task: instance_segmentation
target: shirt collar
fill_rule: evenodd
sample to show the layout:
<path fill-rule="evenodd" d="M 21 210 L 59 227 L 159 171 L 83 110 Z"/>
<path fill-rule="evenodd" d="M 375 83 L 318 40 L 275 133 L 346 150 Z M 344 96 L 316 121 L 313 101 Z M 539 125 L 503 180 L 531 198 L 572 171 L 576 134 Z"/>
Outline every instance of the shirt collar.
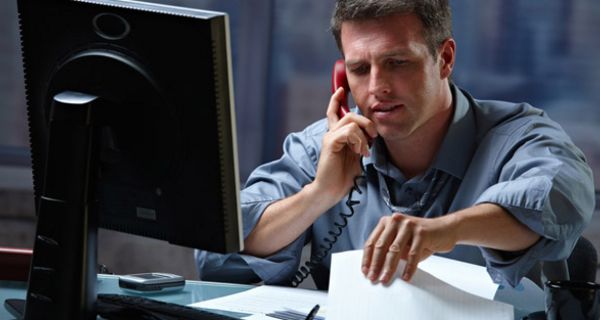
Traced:
<path fill-rule="evenodd" d="M 371 164 L 378 171 L 385 175 L 390 177 L 399 182 L 404 182 L 406 179 L 399 169 L 390 162 L 388 158 L 387 149 L 383 140 L 380 136 L 374 139 L 374 140 L 370 150 L 371 156 L 363 158 L 363 162 L 364 168 Z"/>
<path fill-rule="evenodd" d="M 469 101 L 462 91 L 451 83 L 451 90 L 454 100 L 454 113 L 452 121 L 441 145 L 435 160 L 434 159 L 433 167 L 440 169 L 460 179 L 462 179 L 475 149 L 475 142 L 476 130 L 473 113 Z"/>
<path fill-rule="evenodd" d="M 475 140 L 476 130 L 474 122 L 473 111 L 471 110 L 469 100 L 455 85 L 451 84 L 450 86 L 453 97 L 454 105 L 454 113 L 453 118 L 432 167 L 446 172 L 460 179 L 462 179 L 468 166 L 475 147 Z M 397 180 L 401 181 L 406 180 L 400 170 L 389 162 L 386 148 L 382 139 L 378 137 L 374 141 L 370 151 L 372 156 L 363 158 L 363 166 L 373 165 L 380 172 Z"/>

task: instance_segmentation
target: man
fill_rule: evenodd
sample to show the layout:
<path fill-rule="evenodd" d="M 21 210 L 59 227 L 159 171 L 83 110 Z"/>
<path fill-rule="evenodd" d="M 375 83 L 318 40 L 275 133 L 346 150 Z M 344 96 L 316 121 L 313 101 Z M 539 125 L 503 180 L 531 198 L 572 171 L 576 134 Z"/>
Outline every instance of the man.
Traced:
<path fill-rule="evenodd" d="M 337 89 L 329 103 L 326 118 L 285 139 L 283 158 L 257 168 L 250 176 L 242 193 L 245 245 L 244 254 L 220 255 L 198 252 L 198 266 L 202 279 L 237 281 L 261 280 L 277 284 L 289 283 L 297 268 L 301 249 L 305 242 L 312 241 L 313 255 L 318 255 L 333 241 L 325 240 L 341 221 L 339 213 L 351 210 L 343 201 L 355 182 L 360 192 L 353 192 L 354 217 L 348 218 L 348 225 L 331 248 L 331 252 L 364 248 L 362 271 L 373 282 L 390 282 L 401 260 L 408 261 L 401 273 L 404 280 L 410 280 L 419 262 L 434 253 L 443 253 L 452 258 L 486 265 L 494 281 L 516 285 L 538 261 L 566 259 L 591 216 L 594 205 L 592 176 L 583 156 L 560 127 L 541 111 L 526 104 L 475 100 L 449 81 L 455 61 L 456 44 L 451 35 L 451 15 L 447 0 L 338 0 L 332 20 L 332 29 L 345 61 L 349 85 L 359 113 L 351 113 L 340 119 L 337 114 L 344 89 Z M 330 258 L 329 254 L 317 260 L 313 276 L 319 288 L 326 288 Z"/>

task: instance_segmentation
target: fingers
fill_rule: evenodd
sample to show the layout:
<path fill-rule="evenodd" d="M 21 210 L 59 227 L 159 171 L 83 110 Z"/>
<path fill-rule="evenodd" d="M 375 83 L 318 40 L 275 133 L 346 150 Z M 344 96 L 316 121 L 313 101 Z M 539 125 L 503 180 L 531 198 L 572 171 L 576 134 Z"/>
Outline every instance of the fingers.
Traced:
<path fill-rule="evenodd" d="M 380 236 L 375 243 L 374 250 L 372 255 L 371 262 L 368 273 L 367 278 L 373 282 L 379 281 L 382 275 L 381 271 L 384 266 L 384 263 L 389 252 L 392 242 L 397 235 L 401 235 L 402 225 L 400 226 L 400 230 L 397 229 L 397 225 L 394 221 L 388 222 L 394 218 L 390 217 L 386 217 L 382 220 L 387 220 L 384 226 L 386 226 Z M 396 246 L 393 247 L 396 249 Z"/>
<path fill-rule="evenodd" d="M 385 260 L 379 280 L 385 284 L 390 283 L 394 276 L 399 265 L 401 259 L 407 256 L 408 244 L 409 238 L 408 234 L 403 230 L 407 229 L 406 225 L 402 225 L 400 229 L 392 243 L 388 249 Z"/>
<path fill-rule="evenodd" d="M 373 122 L 367 118 L 361 115 L 354 113 L 349 113 L 341 119 L 338 115 L 338 111 L 340 107 L 341 102 L 345 94 L 346 94 L 343 87 L 339 87 L 332 95 L 329 102 L 327 109 L 326 114 L 328 121 L 328 127 L 330 130 L 334 130 L 347 124 L 351 122 L 356 122 L 361 128 L 371 139 L 377 137 L 378 134 L 375 126 Z"/>
<path fill-rule="evenodd" d="M 379 238 L 385 227 L 383 218 L 381 219 L 378 224 L 372 232 L 366 242 L 364 248 L 363 253 L 362 266 L 361 268 L 364 275 L 367 276 L 370 268 L 373 253 L 375 245 L 375 241 Z"/>
<path fill-rule="evenodd" d="M 365 135 L 363 131 L 358 124 L 354 122 L 350 122 L 344 126 L 328 133 L 333 142 L 333 151 L 336 152 L 341 151 L 343 148 L 348 147 L 355 153 L 365 156 L 369 156 L 369 139 Z"/>
<path fill-rule="evenodd" d="M 369 156 L 369 150 L 368 139 L 360 132 L 358 133 L 354 131 L 347 135 L 347 139 L 346 144 L 351 148 L 354 153 L 362 155 L 366 157 Z"/>
<path fill-rule="evenodd" d="M 331 128 L 339 121 L 338 110 L 340 106 L 343 97 L 345 93 L 344 87 L 339 87 L 332 95 L 329 102 L 326 113 L 328 121 L 329 128 Z"/>
<path fill-rule="evenodd" d="M 393 279 L 401 260 L 406 260 L 406 266 L 403 268 L 402 275 L 403 280 L 409 281 L 416 271 L 419 262 L 432 252 L 424 250 L 424 237 L 418 224 L 414 218 L 410 218 L 404 215 L 396 213 L 392 216 L 382 218 L 379 223 L 370 236 L 365 245 L 362 263 L 362 271 L 368 279 L 374 282 L 381 282 L 388 285 Z"/>
<path fill-rule="evenodd" d="M 338 128 L 346 125 L 350 123 L 355 123 L 359 126 L 366 136 L 372 139 L 378 136 L 377 130 L 374 123 L 370 120 L 362 115 L 351 112 L 347 114 L 330 128 L 330 130 Z"/>
<path fill-rule="evenodd" d="M 340 119 L 338 113 L 341 101 L 345 93 L 343 87 L 339 87 L 332 95 L 327 109 L 328 128 L 333 138 L 333 151 L 336 152 L 340 151 L 347 146 L 355 153 L 367 157 L 370 155 L 369 150 L 369 142 L 377 136 L 377 131 L 373 122 L 365 117 L 355 113 L 349 113 Z"/>
<path fill-rule="evenodd" d="M 422 238 L 420 233 L 416 233 L 413 239 L 412 244 L 408 253 L 406 261 L 407 261 L 402 274 L 402 279 L 406 281 L 410 281 L 417 269 L 418 263 L 422 260 L 421 256 L 422 248 Z"/>

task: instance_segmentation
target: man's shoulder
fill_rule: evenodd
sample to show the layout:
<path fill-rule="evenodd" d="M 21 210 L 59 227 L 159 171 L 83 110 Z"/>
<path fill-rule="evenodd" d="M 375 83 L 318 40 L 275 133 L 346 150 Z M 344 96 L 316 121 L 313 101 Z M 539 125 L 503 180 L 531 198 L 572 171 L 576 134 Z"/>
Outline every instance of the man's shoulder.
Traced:
<path fill-rule="evenodd" d="M 320 149 L 321 144 L 323 136 L 328 130 L 328 126 L 327 119 L 321 119 L 314 122 L 306 127 L 300 131 L 291 132 L 287 136 L 284 143 L 284 149 L 292 146 L 301 146 L 302 148 L 315 149 Z"/>
<path fill-rule="evenodd" d="M 305 128 L 302 132 L 303 134 L 311 136 L 321 136 L 325 134 L 328 130 L 328 123 L 326 118 L 322 118 L 314 122 L 306 127 Z"/>
<path fill-rule="evenodd" d="M 478 130 L 477 139 L 480 143 L 492 145 L 494 149 L 500 150 L 498 146 L 504 146 L 504 150 L 510 150 L 516 145 L 520 145 L 526 141 L 534 139 L 548 139 L 571 142 L 571 140 L 560 124 L 550 118 L 544 110 L 534 107 L 527 103 L 516 103 L 504 101 L 486 100 L 476 100 L 475 114 Z"/>
<path fill-rule="evenodd" d="M 524 102 L 518 103 L 506 101 L 494 100 L 480 100 L 474 99 L 475 103 L 475 116 L 478 123 L 482 128 L 486 128 L 486 131 L 492 131 L 496 133 L 513 133 L 515 128 L 521 127 L 527 123 L 538 122 L 546 122 L 551 121 L 547 116 L 543 110 Z"/>
<path fill-rule="evenodd" d="M 290 133 L 289 136 L 295 137 L 300 139 L 304 141 L 305 140 L 312 140 L 320 142 L 323 136 L 328 130 L 328 123 L 326 118 L 323 118 L 314 122 L 310 124 L 300 131 Z"/>

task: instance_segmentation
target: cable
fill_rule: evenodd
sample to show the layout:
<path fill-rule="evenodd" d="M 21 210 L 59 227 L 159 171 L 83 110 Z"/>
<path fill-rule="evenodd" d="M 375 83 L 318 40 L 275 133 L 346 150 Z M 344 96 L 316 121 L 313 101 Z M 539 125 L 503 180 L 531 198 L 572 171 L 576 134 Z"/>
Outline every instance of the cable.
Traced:
<path fill-rule="evenodd" d="M 348 223 L 348 219 L 353 216 L 355 212 L 354 207 L 361 202 L 353 199 L 354 191 L 362 195 L 362 191 L 359 186 L 360 180 L 366 180 L 365 169 L 362 163 L 362 156 L 360 162 L 362 170 L 362 174 L 354 178 L 354 184 L 349 193 L 345 203 L 350 212 L 349 213 L 339 212 L 340 221 L 334 221 L 334 227 L 328 231 L 329 236 L 324 238 L 323 239 L 326 244 L 321 244 L 319 247 L 319 251 L 315 254 L 298 269 L 291 279 L 291 286 L 296 287 L 306 279 L 321 263 L 325 259 L 344 230 Z"/>
<path fill-rule="evenodd" d="M 354 178 L 354 185 L 347 196 L 346 205 L 350 212 L 348 213 L 340 212 L 339 215 L 341 222 L 335 220 L 333 229 L 328 231 L 329 236 L 322 239 L 326 243 L 319 246 L 319 251 L 301 266 L 291 278 L 291 286 L 296 287 L 306 279 L 321 263 L 325 259 L 344 230 L 348 223 L 348 219 L 353 216 L 355 212 L 354 207 L 361 202 L 353 199 L 354 191 L 362 195 L 362 191 L 358 186 L 360 180 L 366 180 L 365 169 L 362 163 L 362 156 L 360 160 L 362 174 Z M 436 198 L 449 179 L 448 173 L 436 171 L 432 180 L 429 184 L 426 191 L 421 196 L 421 198 L 410 207 L 405 210 L 415 215 L 420 214 L 424 209 L 431 206 L 432 199 Z M 393 207 L 390 202 L 387 206 Z"/>

